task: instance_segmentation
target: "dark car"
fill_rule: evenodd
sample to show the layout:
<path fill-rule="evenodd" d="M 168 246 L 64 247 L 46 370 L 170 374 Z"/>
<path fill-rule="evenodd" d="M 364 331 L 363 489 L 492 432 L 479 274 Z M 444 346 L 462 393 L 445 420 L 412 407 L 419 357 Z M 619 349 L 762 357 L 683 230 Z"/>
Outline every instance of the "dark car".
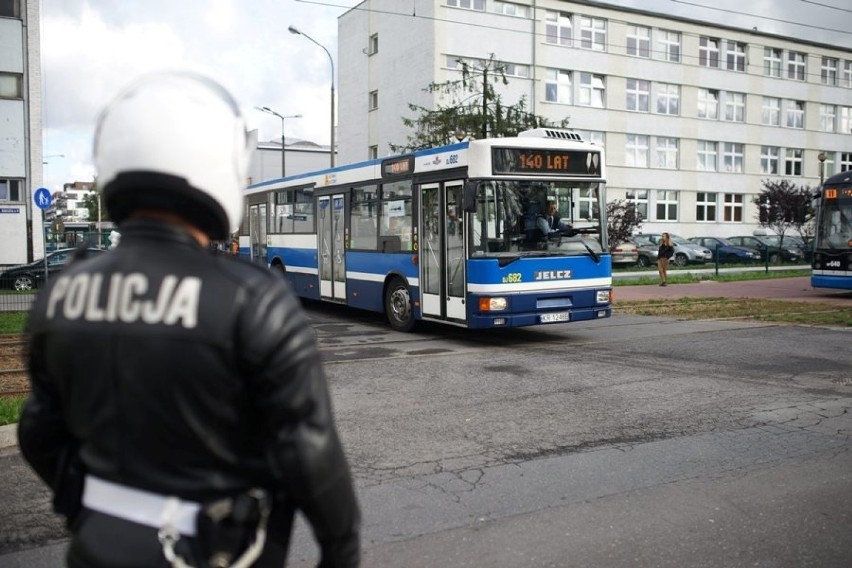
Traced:
<path fill-rule="evenodd" d="M 805 253 L 791 243 L 789 244 L 785 242 L 783 246 L 780 246 L 780 241 L 776 244 L 770 237 L 764 236 L 735 236 L 727 239 L 732 245 L 750 248 L 757 251 L 760 255 L 762 261 L 772 263 L 777 263 L 781 261 L 790 262 L 799 262 L 803 257 Z"/>
<path fill-rule="evenodd" d="M 703 236 L 690 238 L 690 242 L 696 243 L 710 250 L 713 255 L 712 259 L 715 263 L 718 255 L 718 263 L 752 263 L 761 261 L 760 254 L 755 250 L 747 248 L 735 246 L 725 239 L 717 237 L 712 237 Z"/>
<path fill-rule="evenodd" d="M 658 253 L 658 245 L 654 244 L 650 240 L 637 237 L 631 237 L 627 240 L 631 242 L 637 247 L 638 260 L 637 258 L 636 264 L 640 267 L 646 267 L 658 264 L 657 263 Z"/>
<path fill-rule="evenodd" d="M 28 291 L 40 287 L 45 282 L 45 262 L 43 258 L 31 263 L 7 269 L 0 274 L 0 287 L 20 291 Z M 73 249 L 69 248 L 56 251 L 47 255 L 47 274 L 49 279 L 63 269 L 69 261 L 76 256 L 85 257 L 106 252 L 105 249 L 92 248 L 82 249 Z"/>

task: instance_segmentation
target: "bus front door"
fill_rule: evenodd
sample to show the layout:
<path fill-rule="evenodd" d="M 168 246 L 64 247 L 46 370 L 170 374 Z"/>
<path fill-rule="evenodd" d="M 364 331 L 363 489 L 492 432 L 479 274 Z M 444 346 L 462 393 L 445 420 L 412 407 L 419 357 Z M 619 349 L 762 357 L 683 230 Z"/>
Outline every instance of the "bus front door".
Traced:
<path fill-rule="evenodd" d="M 345 198 L 344 194 L 332 194 L 318 197 L 317 234 L 318 271 L 320 283 L 320 294 L 323 299 L 345 302 L 346 298 L 345 279 L 344 230 L 344 212 Z"/>
<path fill-rule="evenodd" d="M 267 251 L 268 242 L 267 241 L 267 204 L 250 205 L 249 216 L 250 254 L 252 261 L 262 264 L 268 264 Z"/>
<path fill-rule="evenodd" d="M 421 288 L 421 308 L 423 317 L 462 322 L 466 321 L 465 291 L 466 287 L 464 236 L 462 208 L 462 181 L 420 185 L 420 224 L 419 255 L 421 270 L 420 280 Z"/>

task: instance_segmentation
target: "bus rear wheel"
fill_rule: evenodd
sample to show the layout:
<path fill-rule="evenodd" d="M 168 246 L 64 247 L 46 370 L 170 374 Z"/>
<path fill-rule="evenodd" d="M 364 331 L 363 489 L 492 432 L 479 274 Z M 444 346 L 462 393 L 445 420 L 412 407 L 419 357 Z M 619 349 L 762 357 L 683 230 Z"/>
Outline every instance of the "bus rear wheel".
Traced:
<path fill-rule="evenodd" d="M 415 322 L 410 291 L 404 281 L 399 278 L 394 278 L 387 286 L 385 294 L 385 313 L 391 327 L 396 330 L 405 332 L 410 331 L 413 327 Z"/>

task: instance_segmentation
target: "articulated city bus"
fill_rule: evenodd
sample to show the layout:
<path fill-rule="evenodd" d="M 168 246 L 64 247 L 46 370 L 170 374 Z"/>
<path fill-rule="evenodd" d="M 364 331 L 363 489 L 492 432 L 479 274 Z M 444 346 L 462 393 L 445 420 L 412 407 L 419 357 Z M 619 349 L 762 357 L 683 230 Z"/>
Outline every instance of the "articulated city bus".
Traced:
<path fill-rule="evenodd" d="M 518 137 L 475 140 L 254 184 L 247 189 L 246 215 L 240 234 L 240 253 L 281 272 L 300 296 L 384 313 L 393 328 L 408 332 L 419 319 L 472 328 L 497 328 L 590 320 L 611 316 L 611 256 L 606 242 L 604 149 L 567 130 L 537 129 L 521 133 Z M 560 223 L 546 216 L 548 206 Z"/>
<path fill-rule="evenodd" d="M 817 206 L 817 222 L 814 245 L 811 283 L 813 287 L 852 289 L 852 171 L 844 171 L 825 180 L 820 190 Z"/>

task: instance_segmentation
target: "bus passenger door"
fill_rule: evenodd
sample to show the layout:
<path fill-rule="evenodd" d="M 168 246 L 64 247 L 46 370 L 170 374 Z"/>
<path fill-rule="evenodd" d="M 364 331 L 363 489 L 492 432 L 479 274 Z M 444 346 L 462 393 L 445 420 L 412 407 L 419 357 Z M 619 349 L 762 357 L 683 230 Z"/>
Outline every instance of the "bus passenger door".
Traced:
<path fill-rule="evenodd" d="M 322 298 L 346 302 L 345 278 L 344 231 L 345 225 L 344 221 L 345 195 L 341 194 L 318 196 L 317 232 L 318 270 L 320 285 L 320 294 Z"/>
<path fill-rule="evenodd" d="M 264 203 L 260 204 L 251 205 L 249 212 L 250 257 L 253 262 L 264 264 L 268 264 L 267 249 L 267 225 L 268 221 L 267 212 L 267 205 Z"/>
<path fill-rule="evenodd" d="M 420 223 L 419 258 L 421 269 L 421 308 L 423 316 L 443 319 L 466 321 L 465 295 L 466 283 L 463 217 L 462 212 L 462 181 L 441 183 L 420 185 Z"/>

